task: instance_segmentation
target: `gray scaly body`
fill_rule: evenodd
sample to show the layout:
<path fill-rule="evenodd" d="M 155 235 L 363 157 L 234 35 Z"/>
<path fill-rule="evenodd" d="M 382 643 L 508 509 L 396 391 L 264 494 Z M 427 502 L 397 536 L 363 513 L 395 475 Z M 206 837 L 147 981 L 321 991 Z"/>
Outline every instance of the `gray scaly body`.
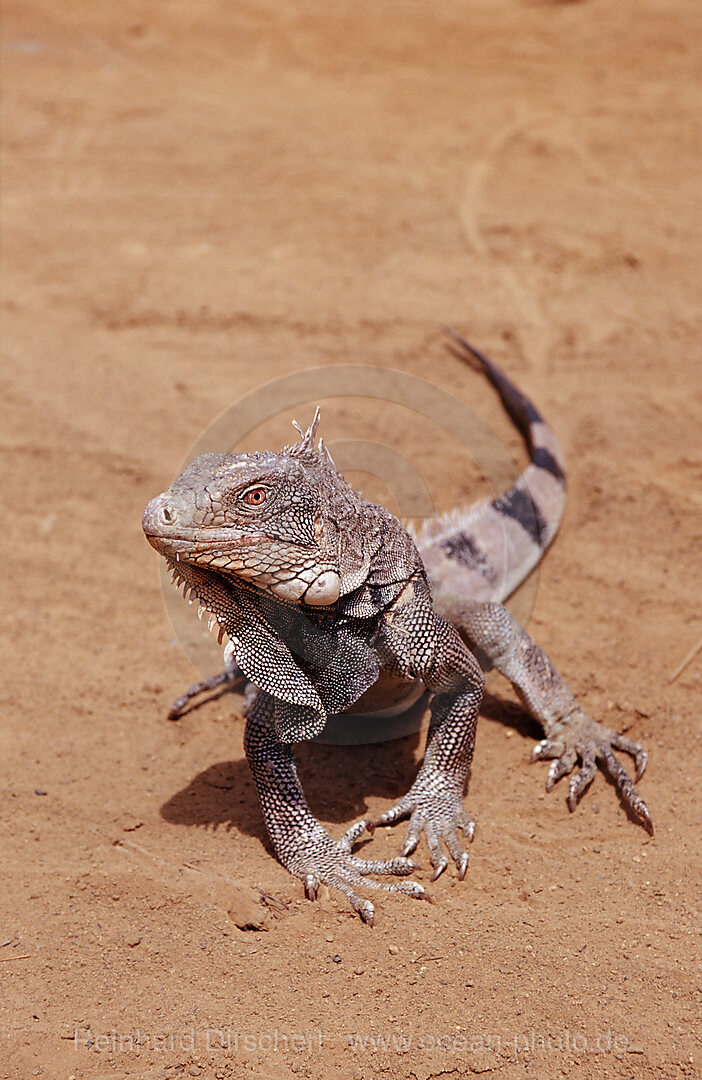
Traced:
<path fill-rule="evenodd" d="M 502 604 L 537 563 L 558 529 L 565 496 L 564 468 L 557 440 L 534 407 L 487 358 L 452 332 L 461 353 L 477 360 L 529 445 L 530 463 L 513 487 L 498 498 L 433 519 L 413 536 L 383 507 L 370 503 L 346 484 L 321 441 L 314 445 L 319 414 L 299 442 L 278 452 L 201 455 L 144 513 L 143 528 L 151 544 L 166 558 L 176 580 L 198 605 L 225 644 L 225 673 L 192 688 L 176 703 L 172 715 L 201 690 L 246 678 L 256 692 L 248 696 L 245 746 L 271 840 L 282 863 L 304 882 L 308 897 L 314 897 L 321 882 L 342 891 L 365 921 L 373 922 L 373 905 L 356 891 L 361 887 L 387 889 L 424 899 L 425 889 L 415 881 L 376 882 L 369 874 L 408 876 L 416 868 L 409 858 L 424 833 L 436 879 L 453 859 L 462 879 L 469 861 L 463 842 L 472 840 L 474 825 L 462 807 L 483 687 L 482 668 L 494 667 L 508 678 L 545 734 L 532 756 L 552 759 L 546 787 L 581 765 L 570 781 L 568 804 L 572 810 L 600 766 L 614 782 L 628 813 L 652 833 L 649 811 L 612 750 L 622 750 L 635 757 L 637 781 L 646 766 L 643 748 L 598 724 L 582 711 L 550 661 Z M 431 693 L 431 721 L 425 758 L 408 793 L 375 822 L 361 821 L 334 841 L 310 812 L 296 772 L 290 744 L 317 736 L 332 713 L 364 711 L 364 696 L 416 699 L 418 683 Z M 370 861 L 351 854 L 353 842 L 366 830 L 409 816 L 409 825 L 399 858 Z"/>

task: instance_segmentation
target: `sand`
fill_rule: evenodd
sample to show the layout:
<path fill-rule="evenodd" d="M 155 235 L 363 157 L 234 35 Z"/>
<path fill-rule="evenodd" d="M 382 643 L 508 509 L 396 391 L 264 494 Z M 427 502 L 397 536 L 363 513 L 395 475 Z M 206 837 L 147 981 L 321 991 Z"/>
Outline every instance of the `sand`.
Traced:
<path fill-rule="evenodd" d="M 699 652 L 672 683 L 668 679 L 702 636 L 699 296 L 698 4 L 682 1 L 390 3 L 36 2 L 5 4 L 2 228 L 4 524 L 3 884 L 0 899 L 0 1078 L 412 1078 L 693 1077 L 699 876 Z M 562 786 L 545 795 L 545 764 L 528 764 L 536 731 L 505 682 L 490 682 L 466 805 L 479 823 L 465 882 L 448 873 L 432 886 L 433 905 L 376 893 L 376 927 L 365 928 L 337 894 L 311 904 L 272 854 L 242 750 L 241 698 L 228 693 L 171 724 L 167 707 L 199 674 L 166 618 L 155 556 L 139 525 L 145 502 L 168 485 L 214 419 L 261 386 L 312 368 L 362 364 L 428 380 L 467 406 L 521 465 L 526 454 L 489 387 L 442 346 L 440 326 L 453 324 L 503 364 L 557 430 L 570 470 L 565 522 L 529 593 L 528 624 L 592 715 L 648 747 L 651 763 L 640 785 L 657 826 L 654 839 L 628 820 L 601 774 L 572 816 Z M 373 440 L 413 462 L 439 507 L 484 494 L 486 480 L 466 452 L 407 409 L 367 396 L 359 374 L 357 397 L 324 401 L 323 431 L 330 441 Z M 413 735 L 373 747 L 302 746 L 299 769 L 312 808 L 335 836 L 357 817 L 378 813 L 407 789 L 423 747 Z M 287 402 L 246 437 L 246 446 L 278 446 L 313 407 Z M 364 852 L 393 853 L 401 843 L 402 828 L 377 833 Z M 384 487 L 358 472 L 370 494 Z M 420 881 L 431 876 L 422 846 Z"/>

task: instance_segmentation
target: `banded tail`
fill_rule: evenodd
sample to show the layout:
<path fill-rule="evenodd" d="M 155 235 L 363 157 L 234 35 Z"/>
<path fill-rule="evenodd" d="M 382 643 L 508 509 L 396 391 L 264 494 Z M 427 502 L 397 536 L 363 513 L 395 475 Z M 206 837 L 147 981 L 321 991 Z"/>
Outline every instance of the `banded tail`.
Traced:
<path fill-rule="evenodd" d="M 449 599 L 459 594 L 473 600 L 504 601 L 537 565 L 557 532 L 565 502 L 565 468 L 561 450 L 555 435 L 530 400 L 513 385 L 496 365 L 453 330 L 446 330 L 465 358 L 473 358 L 498 392 L 507 412 L 524 438 L 530 453 L 530 463 L 510 489 L 492 500 L 485 500 L 466 508 L 457 508 L 424 524 L 418 532 L 416 539 L 432 588 L 437 609 L 441 609 L 442 593 Z"/>

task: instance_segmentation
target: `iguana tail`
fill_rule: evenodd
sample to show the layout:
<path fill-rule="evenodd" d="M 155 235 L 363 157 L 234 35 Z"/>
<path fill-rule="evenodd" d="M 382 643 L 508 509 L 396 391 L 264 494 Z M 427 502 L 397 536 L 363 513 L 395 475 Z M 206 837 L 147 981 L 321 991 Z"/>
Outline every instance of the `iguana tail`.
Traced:
<path fill-rule="evenodd" d="M 436 604 L 440 610 L 442 593 L 455 597 L 457 592 L 474 600 L 505 600 L 539 562 L 558 529 L 565 501 L 565 467 L 557 438 L 534 406 L 507 378 L 494 363 L 452 330 L 447 330 L 464 354 L 473 358 L 498 392 L 506 410 L 527 443 L 531 462 L 510 489 L 496 498 L 478 503 L 466 509 L 453 510 L 424 524 L 416 538 L 432 587 Z"/>

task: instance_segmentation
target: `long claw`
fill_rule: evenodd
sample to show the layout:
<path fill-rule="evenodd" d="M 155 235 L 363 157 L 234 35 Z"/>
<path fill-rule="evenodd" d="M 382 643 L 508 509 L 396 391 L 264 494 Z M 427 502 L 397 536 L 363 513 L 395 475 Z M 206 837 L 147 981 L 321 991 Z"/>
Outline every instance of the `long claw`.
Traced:
<path fill-rule="evenodd" d="M 642 825 L 649 835 L 652 837 L 654 836 L 654 826 L 650 814 L 646 805 L 643 800 L 640 800 L 638 808 L 638 814 Z"/>
<path fill-rule="evenodd" d="M 444 837 L 444 841 L 457 868 L 459 880 L 464 879 L 469 860 L 468 854 L 464 849 L 455 832 L 448 832 Z"/>
<path fill-rule="evenodd" d="M 352 905 L 360 917 L 363 922 L 372 928 L 374 924 L 374 906 L 370 901 L 357 897 L 350 897 Z"/>
<path fill-rule="evenodd" d="M 434 871 L 430 878 L 430 882 L 434 882 L 441 876 L 448 866 L 448 860 L 444 855 L 435 866 Z"/>
<path fill-rule="evenodd" d="M 466 822 L 461 824 L 460 826 L 466 838 L 467 843 L 472 843 L 475 835 L 476 826 L 474 821 L 469 820 Z"/>
<path fill-rule="evenodd" d="M 317 901 L 319 882 L 315 876 L 310 874 L 305 877 L 304 884 L 306 898 L 311 901 Z"/>

